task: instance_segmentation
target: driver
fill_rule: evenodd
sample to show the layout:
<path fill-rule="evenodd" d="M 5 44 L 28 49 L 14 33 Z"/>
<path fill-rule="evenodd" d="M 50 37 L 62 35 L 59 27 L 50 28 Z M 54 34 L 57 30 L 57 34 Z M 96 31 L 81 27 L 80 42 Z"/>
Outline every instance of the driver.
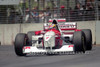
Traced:
<path fill-rule="evenodd" d="M 50 24 L 48 29 L 50 30 L 51 29 L 56 29 L 56 24 Z"/>

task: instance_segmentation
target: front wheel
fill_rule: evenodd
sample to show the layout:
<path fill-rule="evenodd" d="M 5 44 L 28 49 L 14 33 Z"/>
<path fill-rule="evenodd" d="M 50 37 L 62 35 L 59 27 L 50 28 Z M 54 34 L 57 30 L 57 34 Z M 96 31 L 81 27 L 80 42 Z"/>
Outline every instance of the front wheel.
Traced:
<path fill-rule="evenodd" d="M 19 56 L 23 56 L 27 55 L 23 53 L 23 47 L 26 46 L 27 42 L 27 35 L 23 33 L 20 33 L 16 35 L 15 40 L 15 44 L 14 45 L 15 49 L 15 53 Z"/>
<path fill-rule="evenodd" d="M 74 32 L 73 39 L 73 43 L 75 46 L 75 52 L 81 52 L 85 53 L 86 48 L 85 45 L 85 37 L 84 32 L 80 31 L 76 31 L 78 32 Z"/>

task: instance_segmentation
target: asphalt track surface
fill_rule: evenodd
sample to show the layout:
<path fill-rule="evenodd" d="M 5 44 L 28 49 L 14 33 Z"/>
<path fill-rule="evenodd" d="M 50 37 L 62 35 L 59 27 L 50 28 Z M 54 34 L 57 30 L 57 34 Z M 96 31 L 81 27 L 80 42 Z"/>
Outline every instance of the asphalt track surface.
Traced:
<path fill-rule="evenodd" d="M 32 56 L 20 57 L 15 55 L 17 54 L 15 54 L 13 46 L 0 46 L 0 67 L 100 67 L 100 46 L 94 46 L 92 51 L 88 51 L 84 54 L 81 53 L 73 55 L 59 55 L 45 56 L 47 55 L 39 56 Z"/>

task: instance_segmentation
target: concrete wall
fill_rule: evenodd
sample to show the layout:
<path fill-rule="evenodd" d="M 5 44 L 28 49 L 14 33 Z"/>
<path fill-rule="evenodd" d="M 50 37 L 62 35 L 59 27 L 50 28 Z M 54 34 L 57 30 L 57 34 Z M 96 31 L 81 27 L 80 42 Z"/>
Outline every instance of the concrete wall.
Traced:
<path fill-rule="evenodd" d="M 16 34 L 21 32 L 22 33 L 28 33 L 26 32 L 31 31 L 42 30 L 43 28 L 42 24 L 43 25 L 42 23 L 37 24 L 35 23 L 33 24 L 0 24 L 0 39 L 1 45 L 13 45 L 15 38 Z"/>
<path fill-rule="evenodd" d="M 43 23 L 33 23 L 35 24 L 32 23 L 30 24 L 21 24 L 21 32 L 26 33 L 29 31 L 34 31 L 43 30 Z"/>
<path fill-rule="evenodd" d="M 19 34 L 20 29 L 20 25 L 18 24 L 0 24 L 0 37 L 1 45 L 12 45 L 15 37 L 18 32 Z"/>
<path fill-rule="evenodd" d="M 24 33 L 28 33 L 26 32 L 30 31 L 43 30 L 43 25 L 44 24 L 40 23 L 35 24 L 37 23 L 34 23 L 30 24 L 0 24 L 0 37 L 1 45 L 13 45 L 14 40 L 17 33 L 21 32 Z M 92 30 L 93 42 L 94 43 L 96 39 L 95 38 L 95 22 L 94 21 L 91 21 L 87 22 L 77 22 L 77 28 L 80 29 L 91 29 Z"/>
<path fill-rule="evenodd" d="M 96 44 L 100 44 L 100 21 L 96 21 Z"/>
<path fill-rule="evenodd" d="M 92 33 L 92 37 L 93 41 L 92 39 L 94 45 L 95 42 L 96 44 L 96 22 L 92 21 L 87 22 L 89 21 L 85 22 L 81 23 L 83 22 L 78 22 L 77 24 L 77 28 L 80 29 L 91 29 Z"/>

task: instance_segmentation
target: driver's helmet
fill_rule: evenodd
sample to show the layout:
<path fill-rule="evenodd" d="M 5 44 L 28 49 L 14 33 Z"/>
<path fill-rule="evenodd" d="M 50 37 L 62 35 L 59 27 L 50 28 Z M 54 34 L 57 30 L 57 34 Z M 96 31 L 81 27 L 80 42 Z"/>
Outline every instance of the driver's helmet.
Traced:
<path fill-rule="evenodd" d="M 50 24 L 48 29 L 54 29 L 52 28 L 56 29 L 56 24 Z"/>

